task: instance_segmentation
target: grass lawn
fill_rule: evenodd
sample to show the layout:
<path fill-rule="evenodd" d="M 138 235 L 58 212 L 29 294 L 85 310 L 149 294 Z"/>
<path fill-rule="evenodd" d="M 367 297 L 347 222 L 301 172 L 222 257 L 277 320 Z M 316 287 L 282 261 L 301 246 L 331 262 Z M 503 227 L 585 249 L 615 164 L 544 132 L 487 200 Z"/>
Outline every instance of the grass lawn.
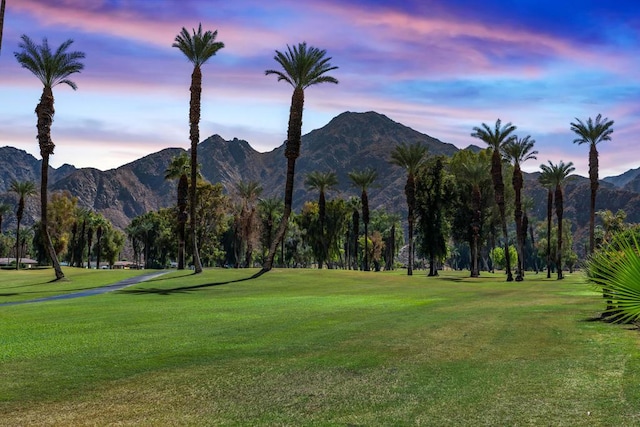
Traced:
<path fill-rule="evenodd" d="M 244 280 L 256 270 L 215 270 L 197 276 L 177 271 L 119 292 L 70 300 L 0 307 L 0 425 L 189 425 L 395 426 L 410 425 L 475 426 L 480 425 L 611 426 L 640 425 L 640 333 L 631 327 L 593 321 L 603 307 L 602 298 L 576 273 L 561 281 L 528 274 L 524 283 L 504 282 L 504 275 L 484 273 L 480 279 L 468 279 L 466 273 L 443 272 L 440 278 L 427 278 L 422 271 L 409 278 L 405 272 L 380 273 L 327 270 L 275 270 L 253 280 Z M 32 287 L 57 286 L 36 280 Z M 73 277 L 71 283 L 83 287 L 80 277 Z"/>

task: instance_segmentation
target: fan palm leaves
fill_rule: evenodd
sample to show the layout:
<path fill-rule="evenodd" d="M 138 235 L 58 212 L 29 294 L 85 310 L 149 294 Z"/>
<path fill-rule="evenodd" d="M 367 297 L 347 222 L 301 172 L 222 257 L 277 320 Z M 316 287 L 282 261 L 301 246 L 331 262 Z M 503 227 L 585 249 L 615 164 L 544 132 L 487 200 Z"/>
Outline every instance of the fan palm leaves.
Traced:
<path fill-rule="evenodd" d="M 293 91 L 290 108 L 285 154 L 287 161 L 284 204 L 284 212 L 279 226 L 260 274 L 271 270 L 277 246 L 285 234 L 292 207 L 293 192 L 295 169 L 295 163 L 300 154 L 303 109 L 304 105 L 304 90 L 311 86 L 324 83 L 338 84 L 338 79 L 326 74 L 339 67 L 331 65 L 331 57 L 327 57 L 325 50 L 310 46 L 304 42 L 294 46 L 287 46 L 287 51 L 281 52 L 277 50 L 274 59 L 280 66 L 279 70 L 269 69 L 265 71 L 265 75 L 275 75 L 278 82 L 283 81 L 293 86 Z"/>
<path fill-rule="evenodd" d="M 606 141 L 610 141 L 613 130 L 614 121 L 607 118 L 603 118 L 601 114 L 597 114 L 595 121 L 590 117 L 584 122 L 576 118 L 576 122 L 571 122 L 571 130 L 578 136 L 573 142 L 579 145 L 585 144 L 589 144 L 589 167 L 590 189 L 590 211 L 589 234 L 589 251 L 593 254 L 595 243 L 595 206 L 597 190 L 599 186 L 598 177 L 599 167 L 597 145 L 601 142 Z"/>
<path fill-rule="evenodd" d="M 202 265 L 197 247 L 196 230 L 196 185 L 198 168 L 197 153 L 197 146 L 199 142 L 199 126 L 201 111 L 202 75 L 201 67 L 224 46 L 224 43 L 216 41 L 217 31 L 203 31 L 200 23 L 197 32 L 194 28 L 192 34 L 184 27 L 176 37 L 172 46 L 179 49 L 193 65 L 193 71 L 191 76 L 189 120 L 190 128 L 191 160 L 189 195 L 190 202 L 189 206 L 190 232 L 193 248 L 194 272 L 197 274 L 202 272 Z"/>
<path fill-rule="evenodd" d="M 528 160 L 536 160 L 538 152 L 533 149 L 536 141 L 529 136 L 522 138 L 514 138 L 508 141 L 503 147 L 503 155 L 513 163 L 514 167 L 512 179 L 512 183 L 515 195 L 514 214 L 516 227 L 517 243 L 516 247 L 517 249 L 518 260 L 516 272 L 516 281 L 522 281 L 524 274 L 524 243 L 526 235 L 526 228 L 523 227 L 523 212 L 521 196 L 524 182 L 521 168 L 521 164 Z"/>
<path fill-rule="evenodd" d="M 566 179 L 575 169 L 572 162 L 566 164 L 562 161 L 555 165 L 550 160 L 547 165 L 542 164 L 540 167 L 545 175 L 545 179 L 549 179 L 549 184 L 555 188 L 554 195 L 554 202 L 557 220 L 557 247 L 556 258 L 557 279 L 563 279 L 562 266 L 562 248 L 563 240 L 562 235 L 563 229 L 563 213 L 564 209 L 563 200 L 563 186 Z"/>
<path fill-rule="evenodd" d="M 513 137 L 512 133 L 516 130 L 516 127 L 510 123 L 503 125 L 499 118 L 493 128 L 484 123 L 479 127 L 474 127 L 471 136 L 479 139 L 485 142 L 492 151 L 491 173 L 494 189 L 494 197 L 499 210 L 505 247 L 505 257 L 507 277 L 507 281 L 513 281 L 509 251 L 509 243 L 506 219 L 504 189 L 504 184 L 502 174 L 502 149 Z"/>
<path fill-rule="evenodd" d="M 414 214 L 416 206 L 415 189 L 415 176 L 418 169 L 425 161 L 428 149 L 419 142 L 414 144 L 408 145 L 405 143 L 398 144 L 391 153 L 391 163 L 404 169 L 407 171 L 407 180 L 405 186 L 405 193 L 408 211 L 407 219 L 408 225 L 408 237 L 409 245 L 407 274 L 412 275 L 413 270 L 414 248 L 413 238 L 415 218 Z"/>
<path fill-rule="evenodd" d="M 13 54 L 22 67 L 32 72 L 43 84 L 43 92 L 35 111 L 37 115 L 37 137 L 42 158 L 41 169 L 41 186 L 40 190 L 41 204 L 41 232 L 44 243 L 55 270 L 56 280 L 64 277 L 47 228 L 47 194 L 49 163 L 49 157 L 53 154 L 55 146 L 51 138 L 51 127 L 55 113 L 54 104 L 53 87 L 63 83 L 76 90 L 77 86 L 69 77 L 73 74 L 78 73 L 85 67 L 81 61 L 86 55 L 81 51 L 67 51 L 74 41 L 70 39 L 64 42 L 55 50 L 50 47 L 46 38 L 43 39 L 42 44 L 37 44 L 26 35 L 21 35 L 20 51 Z"/>

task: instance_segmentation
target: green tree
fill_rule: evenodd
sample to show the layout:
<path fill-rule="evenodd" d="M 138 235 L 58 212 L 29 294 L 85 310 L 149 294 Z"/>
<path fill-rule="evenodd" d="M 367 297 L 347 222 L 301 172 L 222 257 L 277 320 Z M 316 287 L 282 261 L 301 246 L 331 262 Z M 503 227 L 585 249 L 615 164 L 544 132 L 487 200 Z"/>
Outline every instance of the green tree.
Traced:
<path fill-rule="evenodd" d="M 562 187 L 566 179 L 575 169 L 572 162 L 565 164 L 562 160 L 557 164 L 553 164 L 550 160 L 548 165 L 541 165 L 540 167 L 544 173 L 548 174 L 551 184 L 555 187 L 554 196 L 554 203 L 558 225 L 557 242 L 557 248 L 556 252 L 557 258 L 556 264 L 557 268 L 557 280 L 563 279 L 562 268 L 562 259 L 563 229 L 563 214 L 564 210 L 563 199 L 563 191 Z"/>
<path fill-rule="evenodd" d="M 203 272 L 197 245 L 196 232 L 197 225 L 196 210 L 196 188 L 198 164 L 197 157 L 197 146 L 199 142 L 199 125 L 201 113 L 202 74 L 201 67 L 225 45 L 221 42 L 216 42 L 217 31 L 207 31 L 203 33 L 201 23 L 197 31 L 193 28 L 193 36 L 183 27 L 181 31 L 176 37 L 172 46 L 179 49 L 193 65 L 193 71 L 191 76 L 189 121 L 190 125 L 191 158 L 190 183 L 190 214 L 191 236 L 193 243 L 193 257 L 196 274 Z"/>
<path fill-rule="evenodd" d="M 464 210 L 459 208 L 455 210 L 454 218 L 460 218 L 460 222 L 470 231 L 471 266 L 470 267 L 471 277 L 479 277 L 480 273 L 479 262 L 480 231 L 482 227 L 483 209 L 483 194 L 490 183 L 487 182 L 490 175 L 490 169 L 491 165 L 487 158 L 481 154 L 475 154 L 470 151 L 466 151 L 459 154 L 452 159 L 454 166 L 453 170 L 457 181 L 460 187 L 470 188 L 462 191 L 470 193 L 471 221 L 466 220 L 461 214 Z"/>
<path fill-rule="evenodd" d="M 404 188 L 408 211 L 407 217 L 408 227 L 408 239 L 409 243 L 408 264 L 407 274 L 412 275 L 413 271 L 414 249 L 414 244 L 413 239 L 415 218 L 414 213 L 416 207 L 415 188 L 415 176 L 420 166 L 424 163 L 427 153 L 427 148 L 419 142 L 414 144 L 409 145 L 402 143 L 396 146 L 391 153 L 391 163 L 404 169 L 407 171 L 407 180 Z"/>
<path fill-rule="evenodd" d="M 367 190 L 375 181 L 378 175 L 376 170 L 369 168 L 359 171 L 352 171 L 347 174 L 355 187 L 361 190 L 362 216 L 362 221 L 364 225 L 364 245 L 365 243 L 364 252 L 364 258 L 363 262 L 364 266 L 364 271 L 370 271 L 368 252 L 368 228 L 370 217 L 368 198 Z"/>
<path fill-rule="evenodd" d="M 189 192 L 188 177 L 190 174 L 190 158 L 185 152 L 172 158 L 165 172 L 164 178 L 168 180 L 171 179 L 178 179 L 177 192 L 177 202 L 176 207 L 177 211 L 178 237 L 178 246 L 177 269 L 182 271 L 185 267 L 185 252 L 186 230 L 186 223 L 188 216 L 188 190 Z"/>
<path fill-rule="evenodd" d="M 611 240 L 612 236 L 619 233 L 625 229 L 625 220 L 627 216 L 626 212 L 623 210 L 618 210 L 615 214 L 609 209 L 596 211 L 596 215 L 601 219 L 604 231 L 604 242 L 607 242 Z"/>
<path fill-rule="evenodd" d="M 551 233 L 552 225 L 553 203 L 553 194 L 555 186 L 553 180 L 552 171 L 549 169 L 543 169 L 539 177 L 539 181 L 542 186 L 547 189 L 547 225 L 546 229 L 547 233 L 546 242 L 546 254 L 547 274 L 547 278 L 551 278 L 551 266 L 552 262 L 551 249 Z"/>
<path fill-rule="evenodd" d="M 261 223 L 261 235 L 262 263 L 264 264 L 266 257 L 269 254 L 264 252 L 268 250 L 272 243 L 274 238 L 274 225 L 281 217 L 284 205 L 282 199 L 272 197 L 258 200 L 258 210 Z M 282 255 L 282 263 L 284 263 L 284 245 L 280 244 Z"/>
<path fill-rule="evenodd" d="M 528 160 L 537 159 L 538 152 L 533 149 L 536 141 L 528 135 L 523 138 L 511 138 L 503 147 L 503 153 L 506 158 L 512 161 L 514 166 L 512 178 L 512 183 L 515 195 L 514 217 L 515 218 L 517 242 L 516 246 L 517 252 L 517 258 L 516 281 L 522 281 L 524 277 L 524 247 L 526 235 L 526 227 L 523 227 L 523 210 L 521 196 L 524 183 L 521 167 L 522 163 Z"/>
<path fill-rule="evenodd" d="M 601 142 L 611 140 L 611 135 L 614 131 L 613 127 L 614 121 L 607 118 L 602 118 L 602 114 L 598 114 L 594 122 L 590 117 L 585 123 L 576 118 L 576 122 L 571 122 L 571 130 L 579 136 L 573 142 L 579 145 L 584 144 L 589 144 L 589 167 L 590 189 L 590 211 L 589 234 L 589 252 L 593 253 L 595 245 L 594 235 L 595 225 L 595 206 L 597 190 L 599 186 L 598 175 L 599 169 L 597 145 Z"/>
<path fill-rule="evenodd" d="M 3 220 L 11 211 L 11 207 L 9 204 L 5 203 L 0 203 L 0 236 L 2 233 L 2 226 Z"/>
<path fill-rule="evenodd" d="M 41 203 L 41 228 L 42 238 L 49 256 L 52 262 L 57 280 L 65 278 L 48 232 L 47 195 L 49 164 L 49 158 L 53 153 L 55 146 L 51 138 L 51 126 L 55 112 L 54 105 L 53 87 L 59 84 L 66 84 L 76 91 L 77 85 L 68 78 L 73 74 L 79 72 L 85 67 L 81 61 L 85 57 L 85 53 L 79 51 L 67 52 L 73 41 L 69 39 L 61 44 L 56 50 L 52 51 L 45 37 L 41 45 L 36 45 L 27 35 L 22 35 L 19 47 L 22 51 L 13 53 L 21 66 L 29 70 L 40 80 L 44 87 L 39 103 L 36 108 L 38 133 L 37 137 L 42 158 L 41 169 L 41 186 L 40 191 Z"/>
<path fill-rule="evenodd" d="M 77 210 L 77 198 L 72 196 L 67 190 L 63 192 L 54 192 L 51 196 L 48 204 L 49 220 L 48 229 L 56 255 L 60 257 L 69 250 L 72 229 L 76 219 L 75 215 Z"/>
<path fill-rule="evenodd" d="M 481 127 L 474 127 L 474 132 L 470 135 L 485 142 L 492 151 L 491 173 L 494 189 L 494 197 L 499 210 L 503 235 L 505 242 L 505 253 L 506 263 L 507 281 L 513 281 L 511 269 L 511 263 L 509 251 L 507 249 L 509 242 L 506 218 L 505 201 L 504 184 L 502 174 L 502 149 L 506 143 L 513 138 L 512 133 L 516 130 L 516 126 L 508 123 L 503 126 L 500 119 L 495 122 L 495 126 L 492 130 L 487 124 L 482 123 Z"/>
<path fill-rule="evenodd" d="M 347 265 L 357 271 L 359 265 L 358 258 L 359 234 L 360 216 L 359 212 L 362 206 L 362 201 L 356 197 L 350 197 L 346 204 L 351 211 L 351 224 L 349 232 L 349 236 L 347 236 L 347 243 L 346 247 L 347 257 Z M 350 245 L 352 241 L 354 245 Z"/>
<path fill-rule="evenodd" d="M 291 101 L 285 153 L 287 164 L 284 203 L 284 212 L 274 240 L 269 250 L 267 257 L 260 274 L 271 270 L 278 244 L 285 234 L 292 207 L 295 167 L 295 163 L 300 154 L 303 109 L 304 105 L 304 90 L 310 86 L 325 83 L 332 83 L 337 84 L 338 80 L 326 73 L 339 68 L 330 64 L 331 57 L 326 57 L 326 51 L 310 46 L 304 42 L 292 47 L 287 46 L 287 52 L 276 51 L 274 59 L 282 68 L 282 70 L 266 70 L 265 75 L 276 75 L 278 81 L 284 81 L 294 88 Z"/>
<path fill-rule="evenodd" d="M 445 158 L 441 156 L 435 156 L 428 160 L 424 166 L 418 170 L 416 181 L 416 210 L 419 220 L 420 252 L 428 258 L 430 263 L 429 276 L 438 276 L 437 263 L 446 255 L 447 225 L 446 216 L 451 200 L 447 195 L 453 193 L 450 183 L 445 173 Z"/>
<path fill-rule="evenodd" d="M 318 268 L 322 269 L 323 262 L 327 259 L 328 249 L 328 243 L 325 237 L 326 209 L 326 199 L 325 192 L 333 189 L 337 186 L 338 182 L 336 174 L 333 172 L 325 172 L 313 171 L 308 174 L 305 181 L 305 184 L 308 190 L 316 190 L 319 192 L 318 207 L 319 230 L 321 246 L 322 251 L 318 260 Z"/>
<path fill-rule="evenodd" d="M 263 188 L 257 181 L 241 181 L 235 184 L 235 191 L 240 200 L 240 204 L 236 220 L 236 227 L 239 240 L 239 248 L 244 248 L 244 263 L 245 268 L 251 267 L 252 261 L 253 249 L 259 234 L 259 224 L 257 220 L 258 215 L 257 210 L 258 197 L 262 194 Z M 235 262 L 240 262 L 237 258 Z"/>
<path fill-rule="evenodd" d="M 20 225 L 23 218 L 25 203 L 27 198 L 36 194 L 36 191 L 34 183 L 30 181 L 19 182 L 14 180 L 11 184 L 9 191 L 16 193 L 18 197 L 18 206 L 16 212 L 17 223 L 16 230 L 16 270 L 19 269 L 20 261 Z"/>
<path fill-rule="evenodd" d="M 196 232 L 196 236 L 200 250 L 201 258 L 204 265 L 211 266 L 222 263 L 224 252 L 221 246 L 221 237 L 227 228 L 227 223 L 224 219 L 229 210 L 230 204 L 229 197 L 223 194 L 223 186 L 219 183 L 213 184 L 203 181 L 197 182 L 197 199 L 196 216 L 198 220 Z"/>

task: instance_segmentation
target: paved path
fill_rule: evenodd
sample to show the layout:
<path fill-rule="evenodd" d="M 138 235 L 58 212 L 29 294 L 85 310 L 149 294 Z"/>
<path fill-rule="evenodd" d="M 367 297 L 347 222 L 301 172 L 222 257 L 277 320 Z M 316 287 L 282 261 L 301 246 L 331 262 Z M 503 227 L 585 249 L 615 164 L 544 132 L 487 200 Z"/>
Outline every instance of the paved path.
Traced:
<path fill-rule="evenodd" d="M 49 301 L 71 299 L 107 293 L 125 288 L 160 276 L 168 273 L 168 271 L 159 271 L 149 273 L 123 280 L 114 284 L 97 288 L 71 293 L 39 298 L 30 300 L 25 300 L 13 302 L 1 303 L 0 306 L 7 306 Z"/>

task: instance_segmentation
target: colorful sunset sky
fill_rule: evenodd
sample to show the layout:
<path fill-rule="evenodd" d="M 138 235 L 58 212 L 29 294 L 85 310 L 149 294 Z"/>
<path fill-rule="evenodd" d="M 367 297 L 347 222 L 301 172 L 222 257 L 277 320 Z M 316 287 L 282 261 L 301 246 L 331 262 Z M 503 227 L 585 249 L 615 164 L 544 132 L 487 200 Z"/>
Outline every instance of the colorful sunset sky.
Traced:
<path fill-rule="evenodd" d="M 640 2 L 625 0 L 509 0 L 392 0 L 269 0 L 7 0 L 0 65 L 0 144 L 23 149 L 39 158 L 34 110 L 43 88 L 37 78 L 17 63 L 14 56 L 23 33 L 40 43 L 45 36 L 54 48 L 67 39 L 74 39 L 71 49 L 86 52 L 85 69 L 72 77 L 79 90 L 63 85 L 54 88 L 56 113 L 51 134 L 57 147 L 50 163 L 56 168 L 64 163 L 107 170 L 168 147 L 189 147 L 188 130 L 189 83 L 192 67 L 180 51 L 170 45 L 182 27 L 216 30 L 225 47 L 203 67 L 202 120 L 200 126 L 202 139 L 214 134 L 247 140 L 257 151 L 268 151 L 282 144 L 286 136 L 291 87 L 263 71 L 277 67 L 273 54 L 301 41 L 326 50 L 337 70 L 332 73 L 340 85 L 327 84 L 307 89 L 303 128 L 303 135 L 324 125 L 343 111 L 376 111 L 416 130 L 462 148 L 483 142 L 471 138 L 473 127 L 500 119 L 518 126 L 517 135 L 534 137 L 539 158 L 524 165 L 524 171 L 538 171 L 540 163 L 574 162 L 577 174 L 588 176 L 588 146 L 574 144 L 569 122 L 601 114 L 615 121 L 613 139 L 600 145 L 600 177 L 615 175 L 640 166 Z"/>

